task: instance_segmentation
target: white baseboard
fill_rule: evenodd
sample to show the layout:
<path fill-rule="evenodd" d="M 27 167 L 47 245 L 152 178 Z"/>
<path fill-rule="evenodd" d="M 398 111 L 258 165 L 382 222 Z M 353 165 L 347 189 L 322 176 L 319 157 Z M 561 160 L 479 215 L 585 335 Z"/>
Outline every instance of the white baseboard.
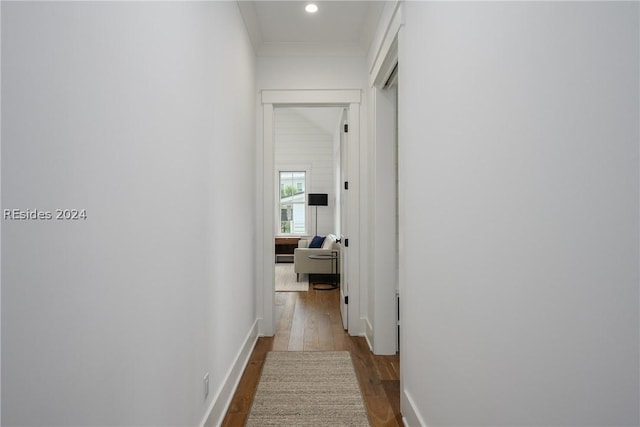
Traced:
<path fill-rule="evenodd" d="M 365 332 L 361 335 L 365 337 L 365 338 L 369 347 L 369 349 L 373 352 L 372 338 L 373 334 L 373 328 L 368 318 L 361 318 L 362 323 L 364 327 Z"/>
<path fill-rule="evenodd" d="M 258 327 L 258 319 L 256 319 L 249 331 L 245 340 L 226 376 L 222 384 L 218 389 L 207 412 L 199 425 L 202 427 L 213 427 L 221 425 L 246 366 L 257 341 L 258 335 L 257 331 Z"/>
<path fill-rule="evenodd" d="M 407 427 L 428 427 L 416 406 L 410 394 L 406 390 L 402 390 L 402 398 L 401 407 L 403 418 L 403 424 Z"/>

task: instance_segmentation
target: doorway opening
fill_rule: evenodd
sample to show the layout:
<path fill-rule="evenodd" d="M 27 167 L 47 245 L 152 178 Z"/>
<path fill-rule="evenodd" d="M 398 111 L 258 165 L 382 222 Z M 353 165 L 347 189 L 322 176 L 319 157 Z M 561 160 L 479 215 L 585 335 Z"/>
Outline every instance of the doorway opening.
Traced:
<path fill-rule="evenodd" d="M 275 292 L 307 292 L 310 287 L 326 290 L 338 289 L 340 280 L 340 251 L 341 195 L 340 187 L 341 159 L 344 108 L 334 107 L 275 107 L 274 112 L 274 142 L 275 222 L 274 226 L 275 234 Z M 284 299 L 276 297 L 276 305 Z M 277 306 L 276 314 L 280 313 Z"/>
<path fill-rule="evenodd" d="M 275 252 L 295 251 L 302 240 L 310 242 L 316 234 L 326 237 L 333 234 L 336 246 L 331 245 L 337 257 L 318 262 L 332 268 L 329 274 L 338 284 L 340 300 L 344 328 L 352 335 L 361 334 L 359 322 L 348 322 L 349 317 L 356 319 L 358 311 L 358 272 L 359 248 L 357 244 L 347 246 L 346 239 L 357 239 L 359 235 L 357 220 L 359 214 L 358 193 L 358 164 L 348 159 L 358 159 L 359 138 L 360 90 L 338 90 L 278 91 L 262 91 L 263 137 L 258 146 L 258 154 L 262 159 L 262 170 L 258 172 L 259 186 L 262 190 L 262 202 L 257 205 L 259 234 L 256 256 L 259 261 L 256 280 L 260 335 L 273 336 L 276 324 L 275 285 L 276 265 L 293 261 L 295 269 L 295 256 Z M 314 164 L 318 152 L 306 158 L 295 154 L 305 138 L 313 140 L 295 132 L 296 123 L 306 120 L 315 123 L 315 128 L 321 128 L 323 119 L 309 116 L 314 112 L 324 114 L 326 123 L 331 123 L 328 157 L 325 155 L 325 166 Z M 309 205 L 309 194 L 326 195 L 327 203 L 311 209 Z M 318 141 L 306 141 L 311 145 L 319 145 Z M 349 300 L 351 291 L 357 296 Z M 324 174 L 317 175 L 324 169 Z"/>

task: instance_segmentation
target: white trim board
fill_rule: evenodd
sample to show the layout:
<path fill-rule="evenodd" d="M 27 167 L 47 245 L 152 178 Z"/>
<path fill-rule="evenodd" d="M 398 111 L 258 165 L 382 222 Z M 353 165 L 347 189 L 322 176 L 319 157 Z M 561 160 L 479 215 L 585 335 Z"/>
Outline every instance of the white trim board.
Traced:
<path fill-rule="evenodd" d="M 397 36 L 404 23 L 403 20 L 401 2 L 397 0 L 392 9 L 391 15 L 385 29 L 385 31 L 370 68 L 369 73 L 370 78 L 369 82 L 371 87 L 376 86 L 382 86 L 386 81 L 390 75 L 398 61 L 397 42 Z"/>
<path fill-rule="evenodd" d="M 368 317 L 361 319 L 363 323 L 365 331 L 364 330 L 363 336 L 364 336 L 370 349 L 372 353 L 374 349 L 372 340 L 373 338 L 373 327 L 370 322 Z"/>
<path fill-rule="evenodd" d="M 357 89 L 353 90 L 262 90 L 262 104 L 272 104 L 279 106 L 293 105 L 298 107 L 303 106 L 349 106 L 347 105 L 361 102 L 361 91 Z"/>
<path fill-rule="evenodd" d="M 199 426 L 204 427 L 212 427 L 221 425 L 243 373 L 249 361 L 250 356 L 254 348 L 258 338 L 258 326 L 259 320 L 256 319 L 249 331 L 246 338 L 225 378 L 216 392 L 206 413 Z"/>
<path fill-rule="evenodd" d="M 403 422 L 405 426 L 412 427 L 428 427 L 422 416 L 418 410 L 413 400 L 410 395 L 406 390 L 402 390 L 402 395 L 401 410 L 403 417 Z"/>

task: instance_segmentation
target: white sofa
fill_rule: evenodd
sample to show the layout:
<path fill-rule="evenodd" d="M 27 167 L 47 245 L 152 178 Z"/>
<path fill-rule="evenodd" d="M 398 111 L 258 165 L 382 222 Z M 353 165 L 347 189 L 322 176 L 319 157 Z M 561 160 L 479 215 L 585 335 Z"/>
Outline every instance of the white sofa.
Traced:
<path fill-rule="evenodd" d="M 339 272 L 332 271 L 335 267 L 334 261 L 321 259 L 313 259 L 309 258 L 310 255 L 325 254 L 330 254 L 337 251 L 339 257 L 340 244 L 338 243 L 335 235 L 331 234 L 326 236 L 321 248 L 309 248 L 308 246 L 312 240 L 302 239 L 298 242 L 298 248 L 294 248 L 294 270 L 297 275 L 297 280 L 299 280 L 299 275 L 304 273 L 309 274 L 330 274 Z"/>

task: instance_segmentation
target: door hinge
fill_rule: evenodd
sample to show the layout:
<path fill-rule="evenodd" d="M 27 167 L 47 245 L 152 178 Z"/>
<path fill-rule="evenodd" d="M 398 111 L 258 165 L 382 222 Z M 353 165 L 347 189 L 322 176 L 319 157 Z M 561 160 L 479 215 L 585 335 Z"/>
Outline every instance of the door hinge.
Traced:
<path fill-rule="evenodd" d="M 344 132 L 347 133 L 348 133 L 348 124 L 345 123 L 344 126 Z"/>
<path fill-rule="evenodd" d="M 347 190 L 349 189 L 349 185 L 348 181 L 345 181 L 344 184 L 344 189 Z"/>
<path fill-rule="evenodd" d="M 345 240 L 344 238 L 344 243 L 345 247 L 348 247 L 349 245 L 349 240 L 347 237 Z"/>
<path fill-rule="evenodd" d="M 344 304 L 347 305 L 348 305 L 348 296 L 345 296 L 344 299 Z"/>

